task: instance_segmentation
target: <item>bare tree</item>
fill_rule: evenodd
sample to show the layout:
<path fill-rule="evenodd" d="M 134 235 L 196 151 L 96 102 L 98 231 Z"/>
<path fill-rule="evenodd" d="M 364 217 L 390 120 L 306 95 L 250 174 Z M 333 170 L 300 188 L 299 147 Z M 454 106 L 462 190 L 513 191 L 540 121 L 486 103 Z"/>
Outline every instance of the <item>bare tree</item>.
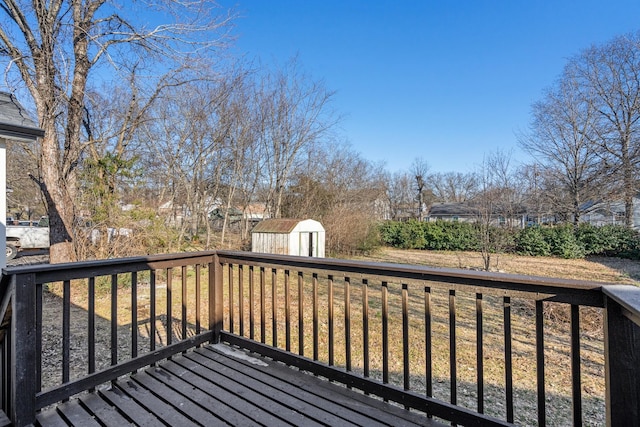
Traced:
<path fill-rule="evenodd" d="M 419 221 L 423 221 L 426 208 L 424 198 L 424 194 L 429 168 L 428 162 L 421 158 L 415 158 L 410 168 L 415 180 L 417 193 L 416 200 L 418 205 L 417 210 L 417 217 Z"/>
<path fill-rule="evenodd" d="M 515 171 L 512 165 L 511 154 L 498 150 L 486 156 L 477 173 L 479 185 L 479 192 L 473 201 L 473 205 L 477 213 L 476 222 L 484 270 L 490 270 L 492 258 L 497 261 L 497 255 L 506 249 L 508 242 L 507 233 L 503 232 L 503 228 L 510 228 L 520 225 L 520 194 L 517 183 L 514 182 Z"/>
<path fill-rule="evenodd" d="M 290 176 L 297 162 L 305 158 L 304 152 L 324 138 L 328 138 L 338 119 L 330 108 L 334 93 L 326 89 L 322 81 L 314 81 L 301 72 L 294 58 L 285 67 L 274 74 L 270 73 L 263 80 L 260 106 L 261 112 L 259 136 L 268 160 L 265 164 L 269 187 L 267 203 L 274 218 L 280 217 L 283 199 Z"/>
<path fill-rule="evenodd" d="M 182 235 L 197 236 L 201 227 L 208 227 L 208 214 L 221 193 L 222 177 L 233 161 L 228 155 L 229 147 L 235 143 L 230 138 L 232 122 L 226 118 L 223 106 L 229 97 L 228 86 L 223 84 L 201 83 L 178 87 L 170 97 L 173 101 L 158 103 L 153 110 L 154 119 L 149 121 L 145 127 L 148 158 L 158 159 L 164 172 L 163 180 L 168 190 L 165 194 L 167 203 L 174 207 L 173 219 L 180 228 Z"/>
<path fill-rule="evenodd" d="M 293 185 L 289 186 L 283 202 L 283 213 L 296 217 L 306 217 L 320 220 L 327 231 L 327 249 L 334 253 L 350 253 L 369 250 L 378 241 L 373 237 L 377 232 L 377 222 L 383 214 L 384 183 L 381 165 L 372 163 L 364 159 L 345 144 L 341 146 L 327 146 L 309 156 L 306 163 L 300 165 L 293 173 Z"/>
<path fill-rule="evenodd" d="M 554 88 L 548 90 L 543 99 L 533 105 L 533 119 L 528 133 L 519 136 L 519 144 L 541 162 L 537 172 L 545 171 L 545 175 L 552 176 L 556 184 L 552 195 L 568 194 L 569 207 L 565 203 L 565 198 L 555 197 L 558 204 L 553 208 L 558 212 L 568 212 L 577 226 L 580 219 L 582 203 L 597 194 L 598 182 L 601 181 L 600 159 L 594 142 L 597 138 L 596 126 L 599 113 L 594 98 L 596 92 L 581 86 L 572 66 L 568 66 Z"/>
<path fill-rule="evenodd" d="M 1 0 L 2 17 L 0 24 L 0 55 L 10 62 L 6 72 L 6 82 L 11 86 L 15 83 L 25 87 L 33 99 L 40 127 L 46 132 L 41 142 L 41 175 L 37 181 L 47 202 L 51 233 L 50 259 L 53 263 L 76 259 L 73 248 L 75 208 L 78 184 L 78 167 L 85 146 L 82 123 L 85 117 L 85 96 L 91 78 L 99 78 L 111 73 L 90 73 L 105 64 L 113 64 L 116 74 L 121 64 L 138 62 L 138 58 L 144 58 L 149 69 L 171 69 L 176 62 L 185 63 L 189 55 L 195 63 L 197 54 L 207 54 L 218 45 L 219 36 L 212 35 L 228 22 L 228 16 L 218 17 L 211 15 L 212 5 L 205 1 L 140 3 L 147 16 L 157 11 L 156 18 L 165 19 L 170 15 L 183 22 L 164 23 L 154 28 L 148 28 L 115 12 L 119 10 L 135 16 L 138 3 L 131 3 L 126 7 L 111 7 L 113 3 L 102 0 L 58 0 L 31 3 L 14 0 Z"/>
<path fill-rule="evenodd" d="M 414 199 L 415 197 L 412 188 L 413 178 L 406 172 L 397 172 L 392 175 L 388 175 L 385 180 L 386 182 L 386 195 L 390 213 L 391 219 L 398 220 L 403 216 L 407 214 L 409 207 L 413 213 L 414 211 Z"/>
<path fill-rule="evenodd" d="M 633 200 L 637 192 L 636 185 L 640 163 L 639 123 L 640 119 L 640 32 L 618 37 L 607 43 L 589 48 L 571 60 L 567 67 L 567 73 L 575 77 L 577 86 L 592 105 L 588 106 L 596 112 L 594 131 L 586 134 L 598 147 L 604 166 L 615 174 L 621 186 L 625 204 L 625 224 L 629 227 L 633 227 Z"/>
<path fill-rule="evenodd" d="M 462 203 L 470 200 L 478 193 L 478 183 L 476 174 L 472 173 L 448 172 L 446 173 L 439 173 L 430 175 L 428 181 L 436 200 L 443 203 L 453 202 Z"/>

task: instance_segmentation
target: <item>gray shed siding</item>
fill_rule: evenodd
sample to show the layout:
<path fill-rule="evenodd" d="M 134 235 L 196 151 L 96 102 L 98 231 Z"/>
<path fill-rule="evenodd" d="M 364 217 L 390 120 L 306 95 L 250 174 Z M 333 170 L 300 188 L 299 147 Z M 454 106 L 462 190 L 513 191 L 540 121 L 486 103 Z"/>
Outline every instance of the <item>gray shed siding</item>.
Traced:
<path fill-rule="evenodd" d="M 255 252 L 269 253 L 285 255 L 289 255 L 290 250 L 289 243 L 289 234 L 279 233 L 252 233 L 252 251 Z"/>

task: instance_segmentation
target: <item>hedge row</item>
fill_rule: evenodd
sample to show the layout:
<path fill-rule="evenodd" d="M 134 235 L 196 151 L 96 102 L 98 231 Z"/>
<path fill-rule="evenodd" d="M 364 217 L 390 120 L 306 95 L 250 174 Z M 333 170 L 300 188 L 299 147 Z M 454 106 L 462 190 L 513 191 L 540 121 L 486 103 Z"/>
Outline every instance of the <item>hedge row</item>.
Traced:
<path fill-rule="evenodd" d="M 577 227 L 566 225 L 551 227 L 535 226 L 517 230 L 495 228 L 490 235 L 499 236 L 499 245 L 491 245 L 495 250 L 533 256 L 555 256 L 565 258 L 582 258 L 588 255 L 599 255 L 635 259 L 640 259 L 640 233 L 621 226 L 607 226 L 597 227 L 586 224 L 582 224 Z M 445 250 L 454 251 L 473 251 L 481 249 L 480 234 L 477 225 L 471 223 L 442 221 L 430 222 L 411 221 L 405 222 L 387 221 L 380 226 L 380 234 L 383 244 L 405 249 Z"/>

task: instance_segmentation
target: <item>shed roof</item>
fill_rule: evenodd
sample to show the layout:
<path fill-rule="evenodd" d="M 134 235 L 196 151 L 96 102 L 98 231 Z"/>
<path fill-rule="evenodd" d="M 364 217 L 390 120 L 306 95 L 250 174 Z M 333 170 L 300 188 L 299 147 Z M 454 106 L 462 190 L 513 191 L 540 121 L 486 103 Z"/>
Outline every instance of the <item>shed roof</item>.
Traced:
<path fill-rule="evenodd" d="M 252 229 L 252 233 L 256 232 L 269 233 L 280 233 L 284 234 L 292 232 L 294 229 L 302 220 L 301 219 L 279 218 L 281 219 L 267 219 L 260 222 Z"/>
<path fill-rule="evenodd" d="M 44 136 L 44 131 L 37 127 L 36 123 L 30 118 L 26 111 L 12 94 L 5 92 L 0 92 L 0 136 L 7 139 L 24 140 L 32 141 L 39 137 Z"/>

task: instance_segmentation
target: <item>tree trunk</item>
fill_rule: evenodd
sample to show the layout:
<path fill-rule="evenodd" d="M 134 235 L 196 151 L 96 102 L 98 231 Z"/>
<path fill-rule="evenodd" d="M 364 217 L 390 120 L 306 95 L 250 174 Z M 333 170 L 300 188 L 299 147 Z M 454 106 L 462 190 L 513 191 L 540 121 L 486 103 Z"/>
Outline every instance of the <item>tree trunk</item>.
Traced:
<path fill-rule="evenodd" d="M 42 144 L 42 179 L 40 185 L 48 206 L 50 237 L 50 263 L 72 262 L 77 259 L 73 244 L 74 199 L 72 194 L 73 190 L 68 187 L 68 182 L 61 178 L 57 164 L 54 159 L 58 159 L 57 142 L 54 129 L 47 129 Z"/>
<path fill-rule="evenodd" d="M 626 139 L 623 144 L 622 156 L 623 178 L 625 209 L 625 226 L 630 229 L 634 227 L 633 218 L 634 213 L 633 208 L 633 200 L 635 193 L 635 188 L 633 176 L 633 165 L 629 153 L 629 143 Z"/>

